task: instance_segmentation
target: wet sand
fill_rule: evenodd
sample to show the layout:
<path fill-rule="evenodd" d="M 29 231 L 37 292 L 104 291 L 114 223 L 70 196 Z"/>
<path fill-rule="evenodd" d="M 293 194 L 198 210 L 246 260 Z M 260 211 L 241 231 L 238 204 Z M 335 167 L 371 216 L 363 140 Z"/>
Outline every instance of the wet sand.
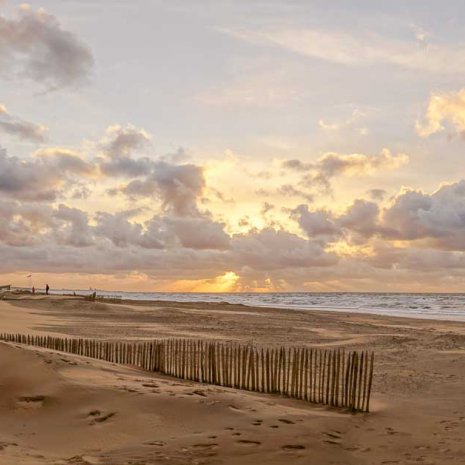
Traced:
<path fill-rule="evenodd" d="M 294 344 L 321 347 L 376 350 L 376 357 L 372 413 L 354 415 L 289 399 L 184 381 L 85 358 L 0 343 L 0 464 L 261 464 L 425 464 L 465 464 L 465 327 L 463 323 L 344 313 L 257 308 L 224 304 L 184 304 L 165 302 L 107 304 L 60 297 L 26 297 L 0 301 L 1 331 L 101 338 L 109 340 L 128 340 L 170 336 L 213 338 L 262 344 Z"/>

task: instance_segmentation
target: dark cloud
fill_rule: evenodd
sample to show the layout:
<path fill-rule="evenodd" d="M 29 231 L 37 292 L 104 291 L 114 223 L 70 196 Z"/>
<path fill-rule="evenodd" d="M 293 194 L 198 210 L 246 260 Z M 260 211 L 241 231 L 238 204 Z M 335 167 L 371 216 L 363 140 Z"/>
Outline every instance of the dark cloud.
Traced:
<path fill-rule="evenodd" d="M 138 244 L 142 235 L 142 225 L 135 223 L 131 223 L 129 220 L 129 215 L 125 212 L 113 214 L 105 212 L 98 212 L 96 218 L 95 235 L 108 239 L 117 247 L 128 247 L 129 245 Z"/>
<path fill-rule="evenodd" d="M 134 178 L 147 175 L 153 170 L 153 161 L 145 157 L 136 159 L 131 156 L 149 147 L 151 139 L 147 132 L 143 130 L 130 125 L 123 127 L 119 125 L 115 125 L 108 128 L 105 137 L 100 145 L 104 157 L 97 160 L 99 164 L 101 172 L 105 175 L 111 177 L 119 177 Z"/>
<path fill-rule="evenodd" d="M 326 252 L 322 246 L 317 242 L 306 240 L 286 231 L 267 228 L 260 231 L 254 231 L 247 234 L 234 236 L 232 242 L 232 255 L 235 261 L 239 263 L 241 267 L 245 266 L 257 270 L 266 270 L 292 268 L 304 268 L 320 266 L 328 266 L 336 264 L 338 260 L 336 255 Z"/>
<path fill-rule="evenodd" d="M 166 226 L 166 232 L 169 236 L 173 235 L 178 238 L 179 242 L 182 247 L 190 248 L 199 250 L 206 249 L 225 250 L 230 248 L 230 238 L 224 231 L 225 225 L 221 223 L 215 222 L 208 218 L 194 217 L 167 217 L 163 220 Z"/>
<path fill-rule="evenodd" d="M 91 245 L 95 242 L 93 240 L 92 229 L 89 225 L 88 214 L 76 208 L 71 208 L 61 204 L 55 212 L 54 211 L 53 217 L 56 221 L 54 226 L 53 233 L 55 235 L 57 243 L 61 245 L 68 245 L 76 247 L 86 247 Z"/>
<path fill-rule="evenodd" d="M 36 201 L 51 201 L 55 199 L 62 182 L 61 177 L 57 171 L 53 169 L 49 169 L 46 164 L 35 162 L 21 160 L 15 157 L 9 157 L 4 149 L 0 149 L 0 193 L 18 199 Z"/>
<path fill-rule="evenodd" d="M 282 163 L 282 167 L 287 170 L 299 172 L 302 176 L 299 185 L 307 189 L 314 189 L 325 194 L 329 194 L 332 192 L 331 185 L 331 181 L 334 177 L 343 175 L 350 176 L 358 176 L 371 173 L 377 170 L 384 169 L 396 169 L 407 163 L 409 159 L 407 155 L 403 154 L 392 154 L 388 149 L 384 149 L 378 154 L 373 155 L 359 154 L 342 154 L 330 152 L 317 159 L 315 162 L 303 162 L 297 159 L 286 160 Z"/>
<path fill-rule="evenodd" d="M 393 199 L 392 203 L 383 213 L 382 225 L 384 229 L 383 236 L 388 239 L 413 240 L 424 240 L 438 248 L 450 250 L 465 250 L 465 180 L 456 183 L 445 185 L 431 195 L 416 190 L 407 190 L 401 193 Z"/>
<path fill-rule="evenodd" d="M 404 154 L 393 155 L 388 149 L 384 149 L 378 154 L 373 155 L 359 154 L 342 154 L 331 152 L 324 155 L 315 162 L 303 162 L 297 159 L 285 160 L 282 165 L 285 169 L 304 172 L 309 171 L 313 171 L 328 178 L 343 174 L 347 174 L 351 175 L 358 174 L 363 174 L 381 168 L 397 168 L 408 162 L 408 157 Z"/>
<path fill-rule="evenodd" d="M 387 193 L 385 190 L 381 189 L 375 189 L 372 189 L 367 192 L 371 199 L 377 201 L 383 201 Z"/>
<path fill-rule="evenodd" d="M 302 198 L 308 202 L 310 203 L 314 201 L 314 195 L 311 194 L 300 189 L 297 189 L 293 186 L 289 184 L 285 184 L 285 185 L 280 186 L 278 190 L 278 194 L 288 197 L 298 197 Z"/>
<path fill-rule="evenodd" d="M 162 201 L 162 205 L 165 211 L 181 216 L 195 215 L 198 213 L 197 202 L 201 196 L 206 186 L 203 170 L 201 167 L 191 164 L 176 165 L 165 162 L 157 162 L 153 164 L 151 174 L 142 179 L 138 179 L 131 181 L 119 191 L 132 198 L 156 196 Z"/>
<path fill-rule="evenodd" d="M 340 228 L 337 224 L 331 212 L 324 210 L 320 210 L 310 211 L 307 205 L 301 205 L 291 211 L 291 218 L 297 221 L 300 227 L 308 236 L 313 238 L 320 237 L 333 238 L 339 235 L 341 232 Z"/>
<path fill-rule="evenodd" d="M 343 215 L 338 218 L 338 224 L 344 228 L 359 234 L 365 238 L 373 235 L 379 231 L 379 227 L 378 223 L 379 219 L 379 208 L 376 203 L 360 199 L 356 199 L 353 204 L 349 207 Z"/>
<path fill-rule="evenodd" d="M 0 200 L 0 243 L 18 247 L 30 246 L 40 242 L 40 233 L 52 225 L 51 216 L 51 208 L 46 206 L 37 206 L 24 205 L 18 202 L 9 200 Z"/>
<path fill-rule="evenodd" d="M 26 121 L 12 115 L 7 111 L 6 107 L 0 104 L 0 130 L 6 133 L 17 137 L 20 139 L 33 142 L 45 142 L 48 131 L 48 128 L 44 126 Z"/>
<path fill-rule="evenodd" d="M 53 201 L 61 194 L 63 186 L 67 183 L 73 184 L 73 177 L 87 175 L 92 172 L 92 167 L 85 162 L 76 154 L 56 149 L 38 152 L 36 157 L 24 160 L 17 157 L 10 157 L 5 150 L 0 148 L 0 193 L 15 199 L 30 201 Z"/>
<path fill-rule="evenodd" d="M 84 160 L 79 153 L 68 149 L 58 147 L 56 148 L 51 148 L 37 151 L 34 155 L 45 163 L 59 170 L 64 173 L 72 173 L 84 177 L 96 174 L 96 169 L 94 165 Z"/>
<path fill-rule="evenodd" d="M 0 16 L 0 76 L 17 76 L 26 77 L 44 85 L 49 88 L 57 88 L 75 85 L 88 77 L 93 65 L 93 58 L 89 49 L 72 33 L 64 29 L 57 18 L 41 9 L 35 11 L 27 5 L 23 5 L 17 18 L 9 19 L 4 16 Z"/>

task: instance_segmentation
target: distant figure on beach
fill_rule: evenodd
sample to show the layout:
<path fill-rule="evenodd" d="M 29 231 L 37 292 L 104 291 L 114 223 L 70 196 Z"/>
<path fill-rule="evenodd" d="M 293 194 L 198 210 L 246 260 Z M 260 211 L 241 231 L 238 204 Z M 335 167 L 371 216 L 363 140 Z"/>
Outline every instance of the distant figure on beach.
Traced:
<path fill-rule="evenodd" d="M 32 294 L 35 294 L 35 288 L 33 285 L 32 290 Z"/>
<path fill-rule="evenodd" d="M 45 287 L 46 293 L 47 296 L 49 294 L 49 290 L 50 288 L 48 284 L 46 284 L 46 289 Z"/>

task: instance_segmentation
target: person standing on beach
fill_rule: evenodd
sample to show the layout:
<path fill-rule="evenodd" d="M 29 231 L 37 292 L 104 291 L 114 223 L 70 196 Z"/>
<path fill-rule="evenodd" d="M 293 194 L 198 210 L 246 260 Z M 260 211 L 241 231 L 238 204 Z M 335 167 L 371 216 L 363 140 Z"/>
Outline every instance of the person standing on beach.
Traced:
<path fill-rule="evenodd" d="M 50 288 L 48 284 L 46 284 L 46 289 L 45 287 L 46 293 L 47 296 L 49 294 L 49 290 Z"/>

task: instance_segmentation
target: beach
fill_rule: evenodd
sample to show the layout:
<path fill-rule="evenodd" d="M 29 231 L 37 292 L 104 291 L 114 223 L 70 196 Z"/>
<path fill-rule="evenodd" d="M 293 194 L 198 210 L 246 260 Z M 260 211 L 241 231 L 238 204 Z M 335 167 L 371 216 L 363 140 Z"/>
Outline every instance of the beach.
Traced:
<path fill-rule="evenodd" d="M 355 414 L 273 395 L 256 393 L 180 380 L 134 368 L 67 354 L 9 343 L 0 343 L 0 464 L 233 464 L 282 463 L 311 464 L 463 464 L 465 453 L 465 328 L 464 323 L 339 312 L 286 310 L 219 303 L 140 302 L 124 301 L 118 304 L 86 301 L 74 297 L 22 295 L 0 301 L 1 332 L 104 339 L 111 341 L 144 341 L 152 338 L 187 337 L 269 345 L 297 345 L 319 348 L 338 348 L 375 351 L 376 356 L 371 413 Z"/>

